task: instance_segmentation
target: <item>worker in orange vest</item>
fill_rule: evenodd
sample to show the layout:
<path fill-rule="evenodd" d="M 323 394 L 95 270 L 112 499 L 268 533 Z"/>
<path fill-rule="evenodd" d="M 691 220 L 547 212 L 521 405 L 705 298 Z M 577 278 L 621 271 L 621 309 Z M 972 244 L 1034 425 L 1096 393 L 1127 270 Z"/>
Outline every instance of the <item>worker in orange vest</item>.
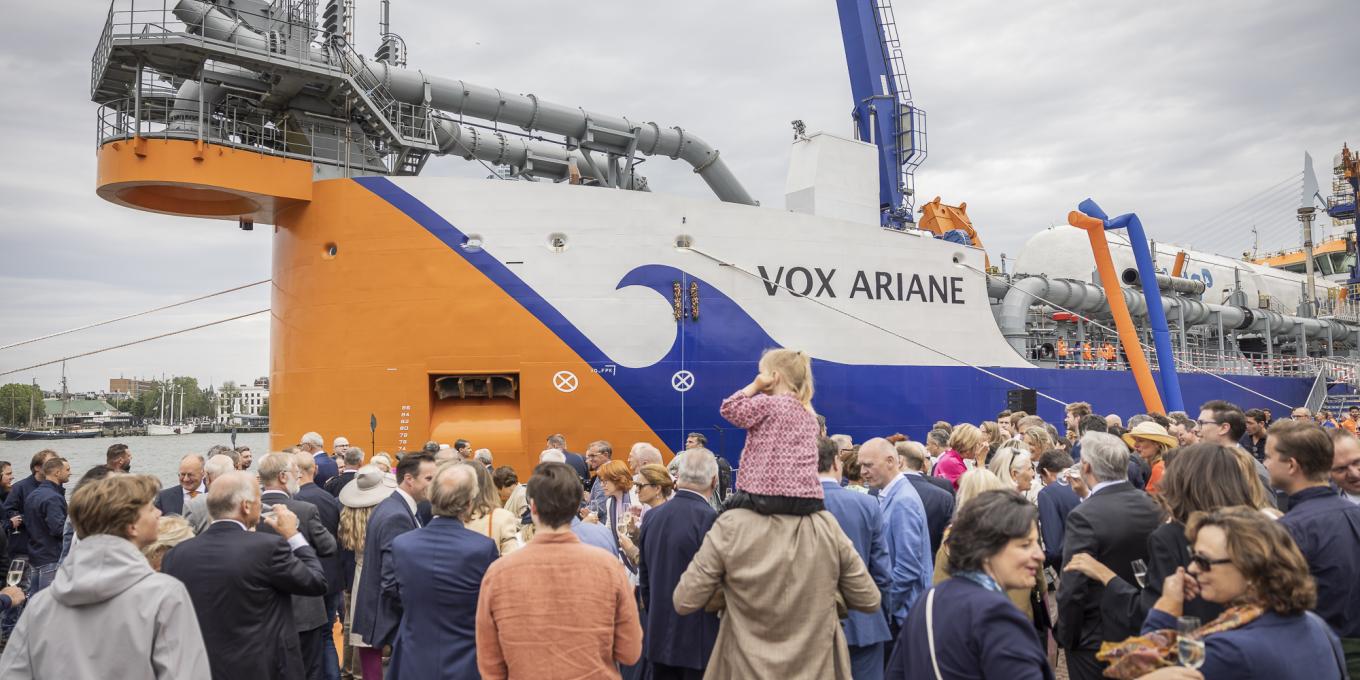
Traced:
<path fill-rule="evenodd" d="M 1089 341 L 1082 341 L 1082 359 L 1086 362 L 1092 362 L 1094 358 L 1092 346 Z"/>
<path fill-rule="evenodd" d="M 1115 364 L 1116 354 L 1114 346 L 1110 342 L 1106 341 L 1103 345 L 1100 351 L 1100 355 L 1107 369 L 1111 369 L 1115 368 Z"/>
<path fill-rule="evenodd" d="M 1068 345 L 1063 338 L 1058 338 L 1056 345 L 1056 354 L 1059 367 L 1064 367 L 1066 363 L 1069 353 Z"/>

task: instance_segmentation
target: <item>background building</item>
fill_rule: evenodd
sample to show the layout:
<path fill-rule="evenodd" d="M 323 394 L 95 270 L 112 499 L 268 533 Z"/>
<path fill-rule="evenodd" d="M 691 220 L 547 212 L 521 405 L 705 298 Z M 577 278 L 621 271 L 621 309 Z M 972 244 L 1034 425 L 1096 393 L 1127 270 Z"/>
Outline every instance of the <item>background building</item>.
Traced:
<path fill-rule="evenodd" d="M 250 421 L 267 414 L 266 407 L 268 403 L 269 391 L 266 380 L 266 386 L 241 386 L 230 382 L 226 383 L 218 390 L 215 405 L 215 419 L 218 424 L 228 425 L 234 416 L 240 420 Z"/>

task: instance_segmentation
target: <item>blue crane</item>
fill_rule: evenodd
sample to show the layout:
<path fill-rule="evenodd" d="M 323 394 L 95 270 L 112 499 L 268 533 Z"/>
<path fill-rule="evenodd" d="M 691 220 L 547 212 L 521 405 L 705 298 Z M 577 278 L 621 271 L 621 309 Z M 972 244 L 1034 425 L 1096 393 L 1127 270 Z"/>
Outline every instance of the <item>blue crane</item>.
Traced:
<path fill-rule="evenodd" d="M 908 81 L 890 0 L 836 0 L 854 103 L 854 117 L 856 138 L 878 146 L 881 219 L 882 226 L 900 229 L 914 224 L 914 172 L 926 158 L 925 112 L 913 105 Z"/>

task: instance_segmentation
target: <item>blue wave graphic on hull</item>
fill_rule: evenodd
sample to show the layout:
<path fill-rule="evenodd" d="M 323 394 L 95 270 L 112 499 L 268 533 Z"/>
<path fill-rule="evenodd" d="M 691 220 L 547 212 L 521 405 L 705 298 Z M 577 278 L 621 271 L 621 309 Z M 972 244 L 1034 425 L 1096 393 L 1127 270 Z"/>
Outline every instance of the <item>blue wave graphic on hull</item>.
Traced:
<path fill-rule="evenodd" d="M 634 268 L 622 277 L 615 289 L 641 286 L 658 294 L 670 307 L 676 280 L 681 283 L 682 316 L 672 346 L 658 362 L 642 368 L 618 368 L 600 374 L 658 436 L 679 451 L 689 431 L 705 433 L 712 449 L 736 464 L 744 442 L 744 431 L 732 427 L 717 413 L 721 400 L 750 381 L 762 350 L 780 346 L 739 304 L 700 278 L 668 265 L 648 264 Z M 936 420 L 976 423 L 993 418 L 1005 405 L 1007 392 L 1015 386 L 965 366 L 853 365 L 814 359 L 815 407 L 827 419 L 831 432 L 851 435 L 857 442 L 899 431 L 921 441 Z M 382 176 L 354 180 L 410 217 L 510 295 L 596 370 L 616 363 L 548 301 L 490 253 L 462 249 L 467 236 L 445 218 Z M 1066 401 L 1088 401 L 1099 413 L 1116 413 L 1126 418 L 1144 410 L 1133 376 L 1126 371 L 1065 370 L 1042 368 L 988 368 L 993 372 Z M 1183 374 L 1182 385 L 1188 409 L 1210 399 L 1227 399 L 1247 407 L 1268 405 L 1263 398 L 1204 374 Z M 1303 404 L 1312 383 L 1311 379 L 1233 376 L 1235 382 L 1289 404 Z M 1063 422 L 1063 406 L 1040 398 L 1038 414 L 1051 423 Z M 672 387 L 672 377 L 682 370 L 693 374 L 693 387 L 681 392 Z M 690 283 L 699 285 L 700 314 L 697 322 L 690 320 Z M 869 329 L 840 327 L 827 332 L 858 333 Z M 541 423 L 541 428 L 554 429 L 554 423 Z M 621 451 L 627 443 L 614 443 Z"/>

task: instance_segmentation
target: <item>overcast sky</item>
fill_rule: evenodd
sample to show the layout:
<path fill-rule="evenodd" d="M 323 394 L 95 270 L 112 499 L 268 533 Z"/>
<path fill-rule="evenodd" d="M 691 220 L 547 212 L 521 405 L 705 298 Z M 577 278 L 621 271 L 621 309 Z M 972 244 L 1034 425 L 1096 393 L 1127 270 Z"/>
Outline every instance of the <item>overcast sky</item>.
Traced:
<path fill-rule="evenodd" d="M 1262 246 L 1285 246 L 1298 238 L 1290 197 L 1306 150 L 1314 155 L 1324 195 L 1330 186 L 1330 162 L 1344 140 L 1360 145 L 1360 88 L 1354 59 L 1360 2 L 1227 1 L 1194 3 L 898 0 L 897 17 L 916 104 L 928 112 L 929 157 L 916 176 L 920 197 L 964 201 L 991 254 L 1015 257 L 1033 231 L 1057 223 L 1087 195 L 1113 213 L 1137 211 L 1153 235 L 1231 253 L 1250 247 L 1252 225 L 1262 232 Z M 712 142 L 751 192 L 767 206 L 781 207 L 792 119 L 803 119 L 810 129 L 848 134 L 851 103 L 834 1 L 828 0 L 644 2 L 446 2 L 394 0 L 392 26 L 410 45 L 410 67 L 591 109 L 684 127 Z M 94 105 L 88 101 L 90 57 L 107 12 L 103 2 L 11 2 L 0 40 L 0 127 L 8 162 L 0 166 L 0 345 L 269 277 L 270 229 L 241 232 L 231 223 L 166 217 L 113 206 L 94 195 Z M 262 316 L 73 361 L 66 367 L 72 389 L 102 389 L 109 377 L 187 374 L 206 382 L 249 381 L 268 372 L 268 321 Z M 267 285 L 193 306 L 0 352 L 0 372 L 268 307 Z M 707 188 L 686 168 L 659 158 L 643 166 L 655 190 L 707 197 Z M 360 0 L 358 46 L 368 54 L 375 48 L 377 0 Z M 478 176 L 486 172 L 459 159 L 442 159 L 427 165 L 427 174 Z M 60 369 L 49 367 L 0 378 L 56 386 Z"/>

